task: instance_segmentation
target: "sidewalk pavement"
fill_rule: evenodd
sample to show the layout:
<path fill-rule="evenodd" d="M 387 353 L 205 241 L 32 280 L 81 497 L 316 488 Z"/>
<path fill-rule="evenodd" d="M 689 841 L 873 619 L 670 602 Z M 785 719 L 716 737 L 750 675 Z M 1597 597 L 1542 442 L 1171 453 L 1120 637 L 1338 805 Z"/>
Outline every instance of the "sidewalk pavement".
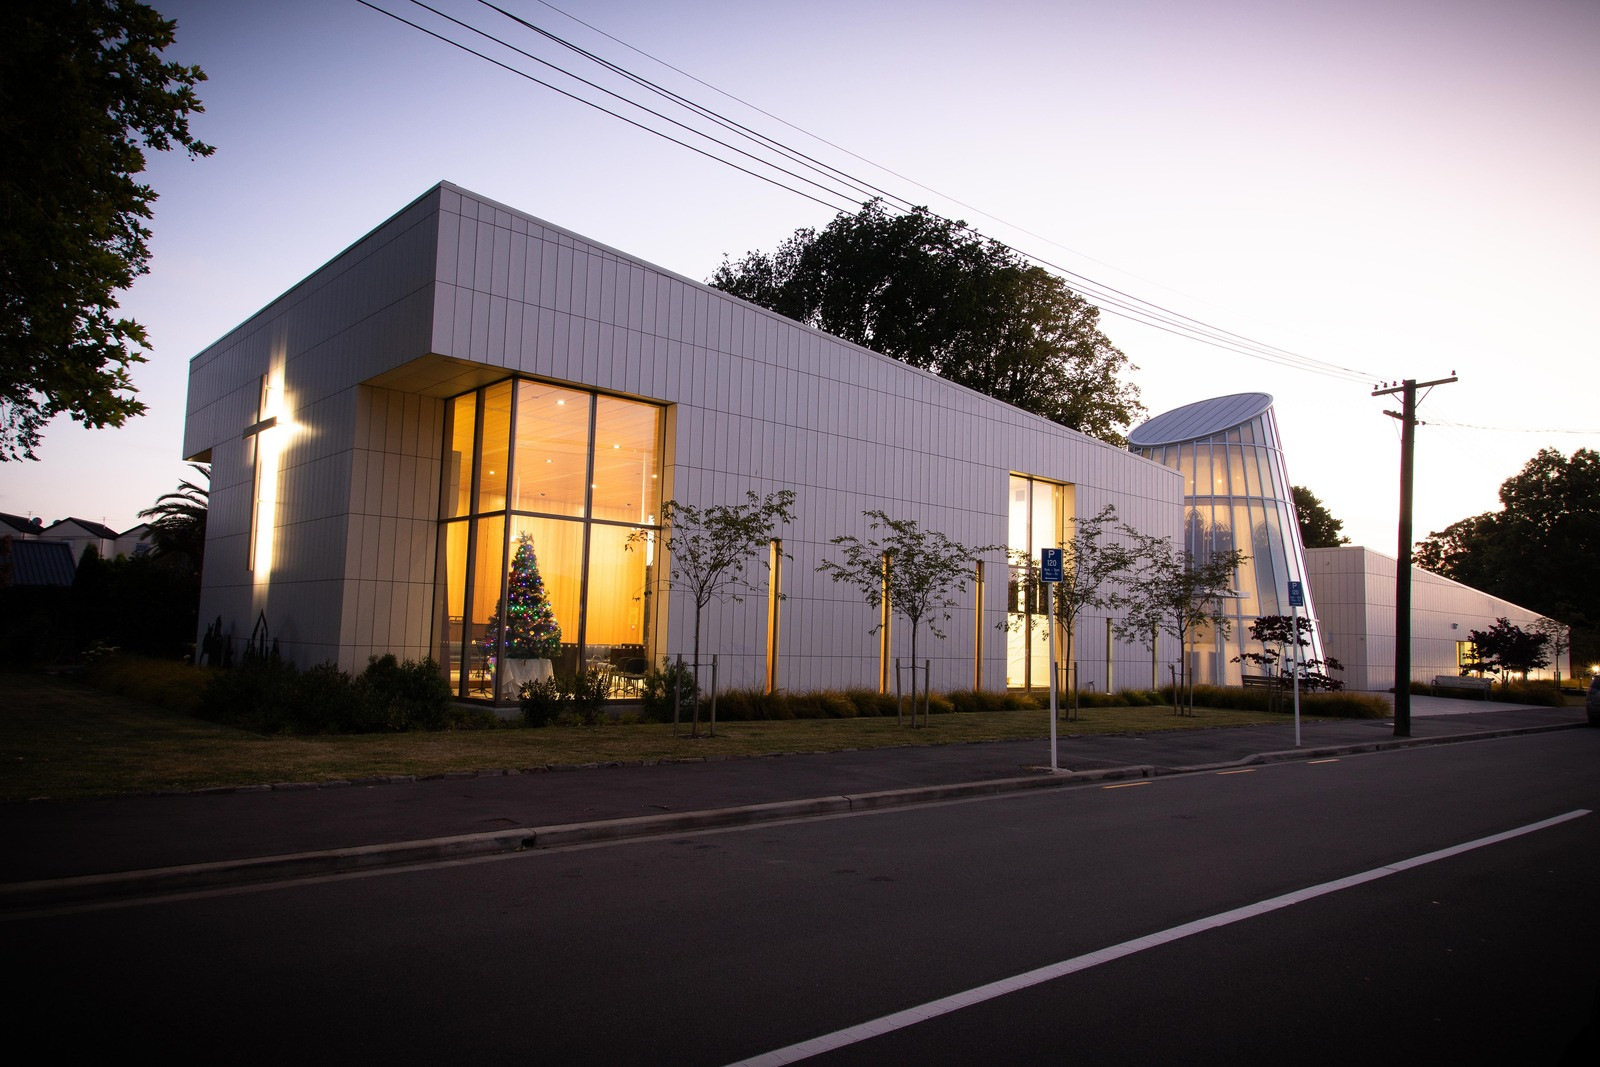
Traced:
<path fill-rule="evenodd" d="M 1074 737 L 1070 721 L 1059 724 L 1058 773 L 1051 775 L 1048 742 L 1044 739 L 546 771 L 542 773 L 492 772 L 419 780 L 283 785 L 191 794 L 0 804 L 0 911 L 57 906 L 73 902 L 186 891 L 723 826 L 1137 777 L 1573 728 L 1587 724 L 1583 709 L 1531 707 L 1413 696 L 1411 738 L 1395 739 L 1392 720 L 1347 720 L 1305 723 L 1297 750 L 1292 724 Z"/>

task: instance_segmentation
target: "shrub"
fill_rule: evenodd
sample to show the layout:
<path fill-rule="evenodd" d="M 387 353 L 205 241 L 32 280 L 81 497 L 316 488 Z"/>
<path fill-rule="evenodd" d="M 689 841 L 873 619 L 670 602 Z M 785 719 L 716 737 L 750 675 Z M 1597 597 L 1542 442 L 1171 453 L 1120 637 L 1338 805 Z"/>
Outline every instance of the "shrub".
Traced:
<path fill-rule="evenodd" d="M 1561 693 L 1552 682 L 1541 682 L 1537 681 L 1504 683 L 1493 690 L 1493 699 L 1504 702 L 1542 706 L 1559 707 L 1565 706 L 1565 701 Z"/>
<path fill-rule="evenodd" d="M 1093 708 L 1116 707 L 1127 706 L 1127 702 L 1123 695 L 1118 693 L 1105 693 L 1091 690 L 1087 691 L 1080 690 L 1077 695 L 1078 706 Z M 1073 699 L 1072 694 L 1061 694 L 1060 699 L 1063 705 L 1070 705 Z"/>
<path fill-rule="evenodd" d="M 896 714 L 897 701 L 893 693 L 881 693 L 874 689 L 862 688 L 854 688 L 845 691 L 845 696 L 855 705 L 858 717 L 884 717 Z"/>
<path fill-rule="evenodd" d="M 235 667 L 211 673 L 201 695 L 198 713 L 203 718 L 264 733 L 289 733 L 294 721 L 293 708 L 298 675 L 294 667 L 274 657 L 252 657 L 244 659 Z"/>
<path fill-rule="evenodd" d="M 519 706 L 524 723 L 532 728 L 569 722 L 593 728 L 602 721 L 609 696 L 610 684 L 607 675 L 599 669 L 589 669 L 574 675 L 561 675 L 540 681 L 524 683 L 519 692 Z"/>
<path fill-rule="evenodd" d="M 451 691 L 436 662 L 431 659 L 399 662 L 392 653 L 379 657 L 372 657 L 356 684 L 363 706 L 360 728 L 373 731 L 440 730 L 447 726 L 451 705 Z"/>
<path fill-rule="evenodd" d="M 718 693 L 717 714 L 720 721 L 751 721 L 757 718 L 757 704 L 752 698 L 756 695 L 756 691 L 741 689 L 731 689 Z"/>
<path fill-rule="evenodd" d="M 674 695 L 675 687 L 679 687 L 682 715 L 688 715 L 696 692 L 696 687 L 692 670 L 688 665 L 678 662 L 659 669 L 653 667 L 645 674 L 641 687 L 641 706 L 644 717 L 650 721 L 670 723 L 673 719 Z"/>
<path fill-rule="evenodd" d="M 274 656 L 248 657 L 233 668 L 204 672 L 208 677 L 195 713 L 204 718 L 264 733 L 295 733 L 302 734 L 445 729 L 453 714 L 450 688 L 432 659 L 399 662 L 394 656 L 372 657 L 360 677 L 353 678 L 329 661 L 302 672 Z"/>
<path fill-rule="evenodd" d="M 853 718 L 859 717 L 856 705 L 844 693 L 825 691 L 817 695 L 817 701 L 819 709 L 823 717 L 832 719 Z"/>
<path fill-rule="evenodd" d="M 351 676 L 331 662 L 323 662 L 301 673 L 294 680 L 288 710 L 288 727 L 297 733 L 354 732 L 363 718 L 363 702 Z"/>
<path fill-rule="evenodd" d="M 519 705 L 523 721 L 528 726 L 537 728 L 546 726 L 556 721 L 560 713 L 562 700 L 561 690 L 553 677 L 543 680 L 524 683 L 519 692 Z"/>
<path fill-rule="evenodd" d="M 575 675 L 564 677 L 557 681 L 565 704 L 583 726 L 592 728 L 600 722 L 609 696 L 609 677 L 601 669 L 591 668 Z"/>
<path fill-rule="evenodd" d="M 1392 707 L 1387 697 L 1376 694 L 1342 691 L 1338 692 L 1303 694 L 1301 698 L 1302 713 L 1330 717 L 1383 719 L 1392 716 Z M 1283 710 L 1292 711 L 1292 700 Z"/>

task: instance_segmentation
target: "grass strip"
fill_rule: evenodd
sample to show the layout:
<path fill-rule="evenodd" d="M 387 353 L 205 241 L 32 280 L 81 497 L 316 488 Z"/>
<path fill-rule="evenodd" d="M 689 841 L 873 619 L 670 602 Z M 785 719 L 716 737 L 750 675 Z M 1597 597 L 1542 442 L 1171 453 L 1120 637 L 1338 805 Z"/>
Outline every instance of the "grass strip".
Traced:
<path fill-rule="evenodd" d="M 729 758 L 795 752 L 823 752 L 897 746 L 1044 738 L 1050 729 L 1046 711 L 934 714 L 926 728 L 901 727 L 892 717 L 718 723 L 716 737 L 674 736 L 671 725 L 610 723 L 592 729 L 561 727 L 296 737 L 259 735 L 193 718 L 56 676 L 0 673 L 0 800 L 76 798 L 296 782 L 321 782 L 369 778 L 718 757 Z M 1058 725 L 1063 735 L 1132 733 L 1285 722 L 1283 714 L 1199 708 L 1193 716 L 1176 717 L 1168 707 L 1082 708 L 1079 719 Z"/>

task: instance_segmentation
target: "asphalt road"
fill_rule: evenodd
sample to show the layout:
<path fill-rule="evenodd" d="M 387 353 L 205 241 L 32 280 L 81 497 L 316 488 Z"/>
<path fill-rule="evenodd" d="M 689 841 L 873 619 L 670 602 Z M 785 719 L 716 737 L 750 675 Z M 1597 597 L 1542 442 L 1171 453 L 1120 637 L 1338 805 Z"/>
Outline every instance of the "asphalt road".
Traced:
<path fill-rule="evenodd" d="M 54 1054 L 144 1050 L 176 1062 L 434 1061 L 466 1055 L 512 1055 L 543 1063 L 728 1063 L 773 1052 L 1037 970 L 1316 886 L 1321 894 L 1206 930 L 1125 949 L 1115 958 L 824 1052 L 813 1063 L 1302 1062 L 1557 1062 L 1595 1012 L 1600 963 L 1600 731 L 1578 730 L 887 811 L 142 902 L 98 905 L 0 922 L 9 972 L 25 980 L 8 1005 L 17 1044 L 43 1039 Z M 1393 864 L 1563 816 L 1568 820 L 1403 870 Z M 1367 871 L 1379 876 L 1341 889 L 1329 884 Z"/>

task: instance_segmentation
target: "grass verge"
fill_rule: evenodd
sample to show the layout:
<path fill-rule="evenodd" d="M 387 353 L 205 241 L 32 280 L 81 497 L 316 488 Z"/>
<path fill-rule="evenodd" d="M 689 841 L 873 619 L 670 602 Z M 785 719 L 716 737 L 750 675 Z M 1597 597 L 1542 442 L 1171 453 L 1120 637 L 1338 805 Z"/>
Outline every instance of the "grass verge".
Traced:
<path fill-rule="evenodd" d="M 736 722 L 719 722 L 716 738 L 674 736 L 670 724 L 612 724 L 593 728 L 502 729 L 355 735 L 264 736 L 199 720 L 60 677 L 0 673 L 0 800 L 87 797 L 264 784 L 541 767 L 828 751 L 1046 737 L 1049 729 L 1047 713 L 1032 711 L 934 714 L 927 728 L 898 727 L 894 717 Z M 1059 725 L 1063 735 L 1137 732 L 1285 722 L 1282 713 L 1199 708 L 1194 716 L 1177 717 L 1165 706 L 1081 708 L 1079 720 Z"/>

